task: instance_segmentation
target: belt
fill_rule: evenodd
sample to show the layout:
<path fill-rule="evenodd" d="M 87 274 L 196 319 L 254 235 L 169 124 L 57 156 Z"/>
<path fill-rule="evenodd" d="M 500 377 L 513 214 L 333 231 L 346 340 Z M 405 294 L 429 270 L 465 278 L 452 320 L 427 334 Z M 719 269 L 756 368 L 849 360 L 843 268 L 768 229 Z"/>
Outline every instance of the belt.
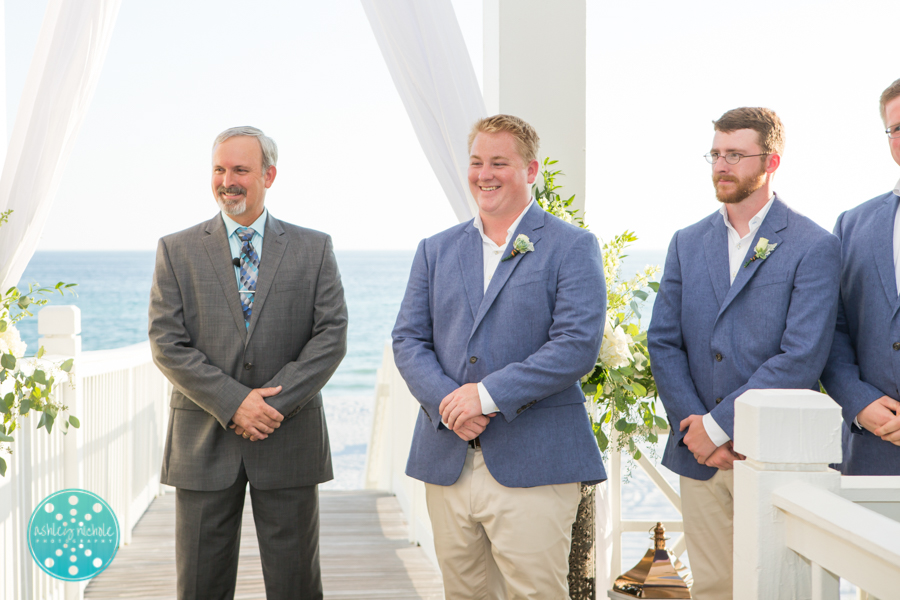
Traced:
<path fill-rule="evenodd" d="M 472 440 L 468 441 L 468 444 L 470 448 L 480 448 L 481 446 L 480 438 L 478 437 L 477 437 Z"/>

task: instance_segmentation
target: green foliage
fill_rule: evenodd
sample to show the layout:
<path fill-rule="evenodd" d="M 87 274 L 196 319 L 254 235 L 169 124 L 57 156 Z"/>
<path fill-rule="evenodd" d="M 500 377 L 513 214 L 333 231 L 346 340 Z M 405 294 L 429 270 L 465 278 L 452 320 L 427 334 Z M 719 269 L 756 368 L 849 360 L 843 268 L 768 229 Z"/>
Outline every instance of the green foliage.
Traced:
<path fill-rule="evenodd" d="M 556 177 L 564 175 L 561 170 L 551 170 L 551 166 L 557 164 L 558 161 L 545 158 L 543 163 L 541 172 L 543 181 L 543 187 L 535 186 L 534 191 L 535 199 L 544 210 L 570 223 L 586 228 L 582 217 L 577 215 L 578 211 L 569 209 L 575 197 L 574 195 L 565 200 L 556 192 L 563 187 L 556 184 Z"/>
<path fill-rule="evenodd" d="M 593 370 L 582 378 L 582 388 L 591 405 L 592 426 L 599 448 L 605 453 L 614 440 L 615 450 L 629 453 L 635 460 L 641 457 L 640 444 L 656 444 L 660 432 L 668 429 L 667 421 L 657 414 L 658 396 L 646 343 L 646 330 L 641 327 L 641 309 L 651 294 L 658 291 L 659 283 L 651 280 L 659 271 L 659 266 L 647 267 L 627 281 L 622 279 L 620 269 L 625 249 L 638 239 L 634 232 L 626 231 L 602 246 L 607 300 L 607 319 L 601 351 Z M 541 207 L 555 216 L 585 229 L 589 229 L 576 211 L 570 209 L 574 196 L 564 200 L 557 191 L 563 187 L 555 182 L 563 174 L 561 170 L 551 170 L 558 161 L 545 158 L 542 169 L 543 186 L 535 186 L 535 197 Z"/>
<path fill-rule="evenodd" d="M 30 284 L 26 293 L 14 286 L 0 295 L 0 383 L 5 393 L 0 400 L 0 444 L 0 453 L 12 454 L 11 444 L 16 440 L 12 436 L 21 418 L 26 418 L 32 410 L 41 414 L 36 428 L 44 427 L 50 434 L 60 412 L 67 413 L 68 408 L 57 401 L 51 392 L 59 377 L 68 382 L 74 360 L 70 359 L 59 365 L 43 360 L 44 348 L 39 348 L 33 360 L 20 360 L 26 349 L 14 324 L 25 318 L 32 316 L 33 307 L 45 306 L 49 301 L 45 296 L 57 292 L 62 296 L 66 290 L 74 295 L 73 285 L 61 282 L 52 287 L 41 287 L 36 284 Z M 70 426 L 79 427 L 80 423 L 73 415 L 63 419 L 63 434 Z M 12 211 L 0 212 L 0 226 L 7 222 Z M 7 469 L 7 462 L 0 457 L 0 477 L 5 476 Z"/>

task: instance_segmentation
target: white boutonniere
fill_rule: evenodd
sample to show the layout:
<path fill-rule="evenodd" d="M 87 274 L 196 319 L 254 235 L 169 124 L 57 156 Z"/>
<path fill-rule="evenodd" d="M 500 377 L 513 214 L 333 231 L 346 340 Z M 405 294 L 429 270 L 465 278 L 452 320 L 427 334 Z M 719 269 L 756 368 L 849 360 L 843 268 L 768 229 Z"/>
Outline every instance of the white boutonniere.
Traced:
<path fill-rule="evenodd" d="M 524 254 L 531 251 L 534 251 L 534 246 L 526 234 L 519 234 L 515 240 L 513 245 L 513 249 L 510 255 L 502 259 L 501 262 L 504 262 L 514 257 L 518 254 Z"/>
<path fill-rule="evenodd" d="M 778 244 L 769 244 L 768 239 L 763 237 L 761 237 L 754 249 L 754 255 L 745 263 L 744 268 L 748 266 L 753 262 L 757 260 L 765 260 L 774 250 Z"/>

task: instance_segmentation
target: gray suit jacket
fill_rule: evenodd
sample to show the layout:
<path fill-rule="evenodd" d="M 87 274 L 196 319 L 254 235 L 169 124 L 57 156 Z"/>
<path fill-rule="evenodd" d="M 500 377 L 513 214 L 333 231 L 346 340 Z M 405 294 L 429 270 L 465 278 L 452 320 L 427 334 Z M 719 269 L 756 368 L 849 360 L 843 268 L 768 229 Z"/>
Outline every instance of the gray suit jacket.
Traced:
<path fill-rule="evenodd" d="M 205 491 L 222 490 L 235 482 L 242 461 L 252 486 L 263 490 L 318 484 L 332 478 L 331 458 L 320 390 L 335 371 L 346 351 L 347 312 L 339 273 L 329 236 L 268 217 L 250 328 L 245 328 L 226 230 L 220 213 L 211 220 L 160 239 L 149 308 L 149 336 L 155 363 L 174 386 L 161 478 L 162 482 L 176 487 Z M 233 415 L 252 388 L 283 386 L 282 392 L 266 400 L 287 418 L 266 440 L 250 442 L 227 428 Z"/>

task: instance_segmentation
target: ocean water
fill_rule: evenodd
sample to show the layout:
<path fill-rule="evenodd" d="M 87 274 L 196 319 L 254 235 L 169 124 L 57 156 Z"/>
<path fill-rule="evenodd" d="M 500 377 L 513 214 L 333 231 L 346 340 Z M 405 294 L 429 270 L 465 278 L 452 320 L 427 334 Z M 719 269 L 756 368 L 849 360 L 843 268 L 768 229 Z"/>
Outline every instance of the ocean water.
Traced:
<path fill-rule="evenodd" d="M 337 251 L 336 255 L 342 275 L 349 316 L 347 355 L 323 391 L 336 476 L 324 489 L 357 489 L 363 486 L 366 452 L 370 434 L 376 375 L 404 293 L 414 251 Z M 49 296 L 53 304 L 75 304 L 82 310 L 82 344 L 85 351 L 115 348 L 147 340 L 147 313 L 155 259 L 155 251 L 129 252 L 36 252 L 20 281 L 20 288 L 32 283 L 53 287 L 58 282 L 77 283 L 76 296 L 70 294 Z M 622 262 L 622 275 L 627 278 L 648 264 L 660 264 L 665 256 L 661 251 L 633 251 Z M 38 349 L 37 318 L 21 321 L 19 329 L 31 355 Z M 649 307 L 653 305 L 649 303 L 642 322 L 649 323 Z"/>
<path fill-rule="evenodd" d="M 404 291 L 413 255 L 412 251 L 379 252 L 337 251 L 336 255 L 341 272 L 350 319 L 348 327 L 348 353 L 335 374 L 323 390 L 336 478 L 323 489 L 359 489 L 363 483 L 366 452 L 370 434 L 376 372 L 381 364 L 384 345 L 388 340 Z M 53 304 L 74 304 L 80 308 L 82 315 L 82 344 L 85 351 L 115 348 L 145 341 L 147 337 L 149 295 L 155 259 L 155 251 L 141 252 L 37 252 L 30 262 L 20 282 L 20 289 L 32 283 L 53 287 L 57 282 L 76 283 L 77 297 L 69 294 L 49 296 Z M 24 320 L 18 326 L 31 355 L 38 349 L 37 317 Z"/>

